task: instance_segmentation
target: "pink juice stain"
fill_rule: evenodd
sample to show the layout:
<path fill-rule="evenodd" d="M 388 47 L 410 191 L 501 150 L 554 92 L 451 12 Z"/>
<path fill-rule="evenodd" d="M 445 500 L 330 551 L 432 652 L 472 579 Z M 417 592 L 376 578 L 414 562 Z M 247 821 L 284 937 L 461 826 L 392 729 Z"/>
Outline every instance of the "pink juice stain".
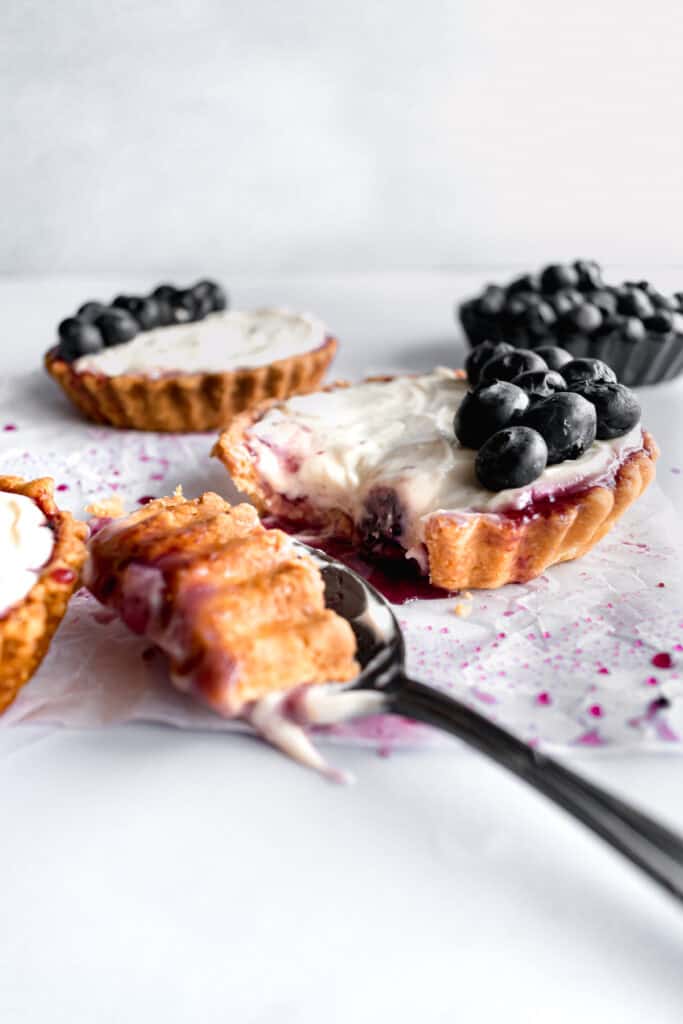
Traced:
<path fill-rule="evenodd" d="M 18 429 L 17 425 L 12 423 L 8 423 L 3 426 L 3 430 L 6 432 L 12 432 L 17 430 Z"/>
<path fill-rule="evenodd" d="M 156 500 L 154 495 L 144 495 L 137 499 L 137 503 L 144 506 L 148 504 L 152 501 Z"/>
<path fill-rule="evenodd" d="M 651 662 L 655 667 L 662 669 L 667 669 L 672 667 L 673 662 L 670 654 L 666 652 L 659 652 L 652 657 Z"/>

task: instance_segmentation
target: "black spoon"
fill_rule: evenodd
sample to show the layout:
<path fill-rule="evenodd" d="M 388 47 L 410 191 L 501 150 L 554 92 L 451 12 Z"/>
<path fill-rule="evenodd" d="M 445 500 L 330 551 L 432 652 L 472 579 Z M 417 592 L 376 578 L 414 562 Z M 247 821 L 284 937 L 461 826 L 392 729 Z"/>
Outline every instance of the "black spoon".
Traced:
<path fill-rule="evenodd" d="M 648 816 L 521 741 L 471 708 L 435 689 L 410 678 L 405 674 L 405 648 L 400 628 L 388 602 L 368 583 L 347 567 L 318 550 L 301 544 L 319 563 L 325 583 L 327 605 L 350 622 L 357 640 L 361 672 L 351 689 L 378 691 L 386 697 L 383 711 L 415 719 L 451 733 L 510 770 L 577 818 L 683 902 L 683 839 Z"/>

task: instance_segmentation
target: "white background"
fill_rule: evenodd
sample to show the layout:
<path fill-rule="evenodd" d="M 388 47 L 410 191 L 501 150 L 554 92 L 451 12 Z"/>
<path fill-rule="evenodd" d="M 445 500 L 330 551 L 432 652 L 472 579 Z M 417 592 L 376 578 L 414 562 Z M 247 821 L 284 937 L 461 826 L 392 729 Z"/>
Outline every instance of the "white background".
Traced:
<path fill-rule="evenodd" d="M 0 7 L 0 111 L 0 272 L 120 269 L 181 270 L 341 269 L 526 264 L 580 255 L 616 262 L 681 262 L 683 133 L 683 5 L 672 0 L 419 0 L 247 0 L 119 0 L 111 5 L 84 0 L 4 0 Z"/>

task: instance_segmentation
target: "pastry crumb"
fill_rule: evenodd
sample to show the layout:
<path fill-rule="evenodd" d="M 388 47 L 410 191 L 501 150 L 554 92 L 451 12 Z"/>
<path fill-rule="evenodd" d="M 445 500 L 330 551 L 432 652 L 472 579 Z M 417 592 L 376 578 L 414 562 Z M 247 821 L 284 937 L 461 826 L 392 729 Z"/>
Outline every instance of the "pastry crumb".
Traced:
<path fill-rule="evenodd" d="M 88 505 L 85 510 L 90 516 L 101 518 L 117 518 L 123 515 L 125 511 L 124 504 L 120 496 L 116 495 L 115 495 L 95 501 Z"/>
<path fill-rule="evenodd" d="M 182 485 L 178 484 L 175 489 L 174 492 L 174 497 L 182 498 L 183 496 L 183 492 Z"/>
<path fill-rule="evenodd" d="M 472 600 L 472 596 L 471 592 L 467 590 L 463 592 L 462 597 L 466 600 Z"/>
<path fill-rule="evenodd" d="M 465 618 L 469 617 L 472 611 L 472 605 L 459 602 L 454 606 L 454 612 L 457 616 Z"/>

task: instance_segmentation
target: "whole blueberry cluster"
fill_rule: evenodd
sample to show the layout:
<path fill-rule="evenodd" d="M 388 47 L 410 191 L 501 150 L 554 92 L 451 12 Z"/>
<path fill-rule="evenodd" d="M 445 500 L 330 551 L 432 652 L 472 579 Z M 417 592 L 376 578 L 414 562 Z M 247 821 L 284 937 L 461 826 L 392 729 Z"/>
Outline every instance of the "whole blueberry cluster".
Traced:
<path fill-rule="evenodd" d="M 550 264 L 538 274 L 525 274 L 503 287 L 492 283 L 478 296 L 463 303 L 459 308 L 460 319 L 471 345 L 477 345 L 484 340 L 506 341 L 516 346 L 534 349 L 540 345 L 555 344 L 566 348 L 575 355 L 599 356 L 613 367 L 622 381 L 630 383 L 649 382 L 674 376 L 683 366 L 683 293 L 664 295 L 647 281 L 628 281 L 615 285 L 604 283 L 600 265 L 594 261 L 580 260 L 570 264 Z M 637 342 L 652 350 L 652 358 L 639 359 L 634 353 Z M 661 360 L 654 377 L 650 378 L 653 358 Z"/>
<path fill-rule="evenodd" d="M 205 279 L 188 288 L 179 288 L 170 284 L 160 284 L 147 296 L 119 295 L 109 304 L 90 300 L 83 304 L 74 315 L 63 320 L 58 327 L 59 342 L 57 353 L 60 358 L 70 362 L 82 356 L 96 353 L 105 348 L 130 341 L 140 332 L 156 328 L 201 320 L 211 313 L 226 310 L 228 303 L 227 294 L 221 286 L 213 281 Z"/>
<path fill-rule="evenodd" d="M 475 462 L 475 472 L 480 483 L 489 490 L 496 491 L 528 485 L 540 476 L 548 465 L 579 458 L 595 441 L 616 438 L 629 432 L 640 420 L 641 410 L 635 394 L 617 381 L 613 370 L 600 360 L 588 358 L 574 359 L 569 352 L 557 346 L 541 346 L 534 350 L 516 348 L 509 343 L 485 341 L 473 349 L 465 364 L 471 387 L 457 410 L 454 423 L 455 435 L 462 446 L 478 450 Z"/>

